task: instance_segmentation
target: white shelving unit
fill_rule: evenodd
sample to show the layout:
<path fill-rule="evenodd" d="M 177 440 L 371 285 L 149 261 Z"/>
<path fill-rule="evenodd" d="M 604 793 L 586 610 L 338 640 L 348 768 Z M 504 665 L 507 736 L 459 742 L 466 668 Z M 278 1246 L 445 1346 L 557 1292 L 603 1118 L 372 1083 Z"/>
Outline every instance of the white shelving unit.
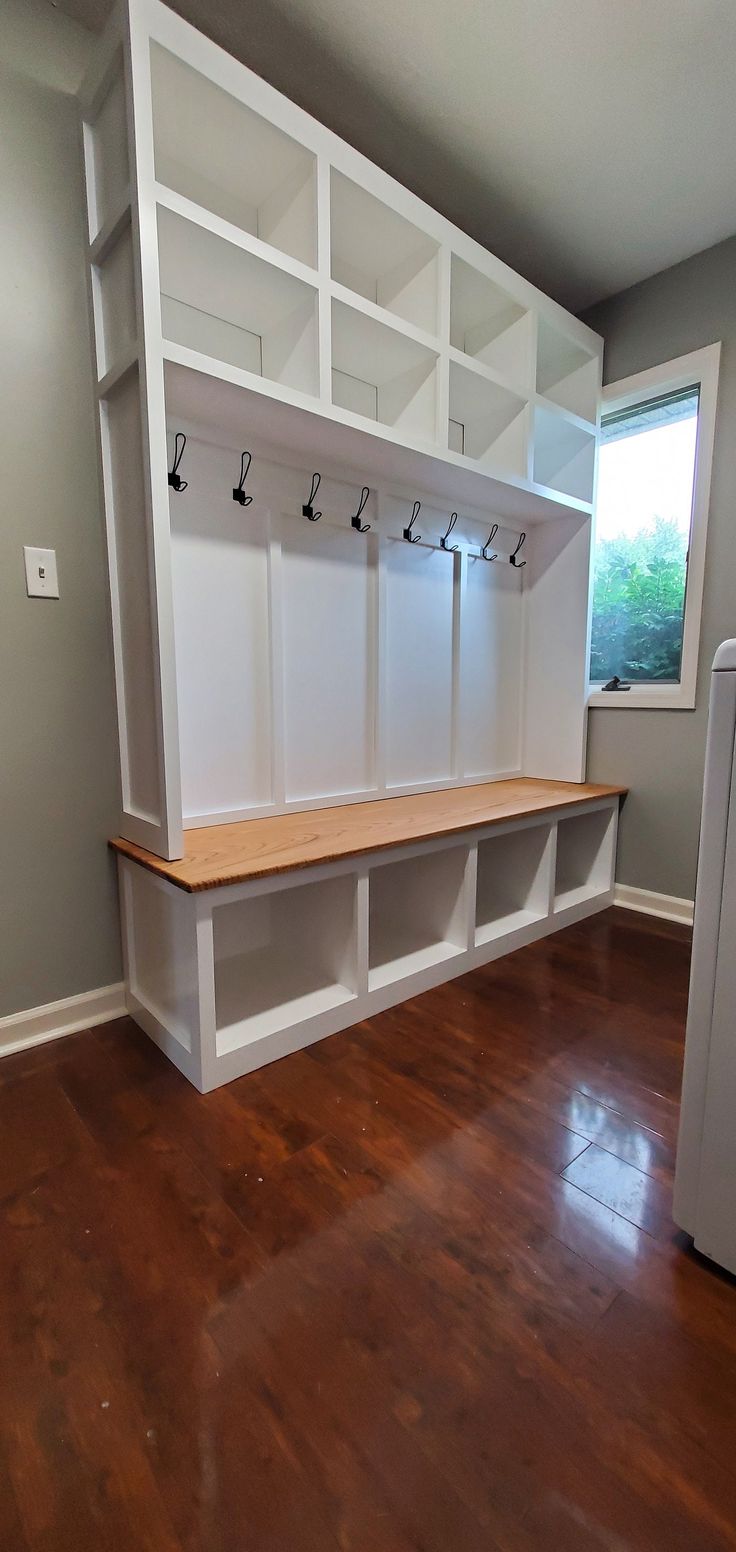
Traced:
<path fill-rule="evenodd" d="M 521 773 L 579 780 L 583 772 L 587 583 L 601 348 L 597 336 L 155 0 L 131 0 L 114 11 L 84 91 L 90 273 L 98 365 L 101 443 L 110 554 L 123 792 L 122 832 L 165 856 L 182 855 L 186 827 L 290 806 Z M 313 470 L 322 473 L 320 532 L 305 529 L 301 570 L 320 604 L 327 673 L 310 677 L 284 640 L 283 562 L 292 552 L 283 517 L 299 520 Z M 309 681 L 314 725 L 334 749 L 346 698 L 332 692 L 340 651 L 349 653 L 362 711 L 350 723 L 342 770 L 327 771 L 292 724 L 303 678 Z M 504 566 L 524 531 L 528 541 L 511 589 L 479 584 L 482 548 L 495 522 L 493 552 Z M 346 548 L 345 530 L 363 484 L 370 486 L 371 537 Z M 242 450 L 253 453 L 249 509 L 227 508 Z M 421 688 L 409 714 L 414 752 L 400 749 L 401 681 Z M 188 437 L 180 494 L 167 485 L 174 435 Z M 421 500 L 421 545 L 395 553 L 415 500 Z M 434 702 L 422 684 L 420 641 L 439 676 Z M 340 584 L 358 606 L 359 638 L 350 639 L 350 614 L 336 600 Z M 494 649 L 488 664 L 472 658 L 466 643 L 485 639 Z M 454 557 L 436 552 L 455 510 Z M 405 618 L 404 643 L 391 622 L 393 611 Z M 268 609 L 256 603 L 264 583 Z M 341 647 L 338 619 L 349 628 Z"/>
<path fill-rule="evenodd" d="M 525 775 L 577 782 L 583 778 L 590 539 L 602 346 L 590 330 L 156 0 L 117 0 L 82 93 L 89 247 L 118 710 L 123 836 L 165 859 L 183 856 L 187 830 L 267 815 Z M 377 862 L 369 875 L 321 876 L 267 900 L 232 891 L 194 924 L 210 935 L 209 968 L 198 962 L 196 999 L 208 975 L 207 1037 L 217 1071 L 238 1069 L 242 1051 L 350 1020 L 423 975 L 442 974 L 565 914 L 539 903 L 552 830 L 528 837 Z M 126 883 L 128 934 L 141 986 L 140 1005 L 195 1066 L 191 996 L 178 961 L 158 984 L 140 934 L 164 945 L 168 891 L 148 882 Z M 175 902 L 174 924 L 190 944 L 193 907 Z M 559 898 L 588 886 L 569 863 Z M 312 523 L 304 512 L 315 471 L 321 476 Z M 233 498 L 245 452 L 251 455 L 241 504 Z M 477 864 L 479 916 L 467 902 Z M 367 486 L 360 528 L 351 523 Z M 177 448 L 179 485 L 169 480 Z"/>
<path fill-rule="evenodd" d="M 460 841 L 430 841 L 251 882 L 190 893 L 120 857 L 127 983 L 131 1010 L 140 1024 L 199 1089 L 208 1090 L 575 921 L 611 902 L 618 800 L 609 798 L 548 818 L 528 819 L 470 832 Z"/>

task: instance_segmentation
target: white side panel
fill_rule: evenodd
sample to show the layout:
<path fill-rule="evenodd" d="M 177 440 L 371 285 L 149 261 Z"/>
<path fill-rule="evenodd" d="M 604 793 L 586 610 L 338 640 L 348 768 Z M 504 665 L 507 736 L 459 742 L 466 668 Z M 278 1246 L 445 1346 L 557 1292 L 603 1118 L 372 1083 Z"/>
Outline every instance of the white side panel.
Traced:
<path fill-rule="evenodd" d="M 95 330 L 97 345 L 98 378 L 101 378 L 120 364 L 136 343 L 137 329 L 135 297 L 133 241 L 131 227 L 127 225 L 96 270 L 95 279 Z"/>
<path fill-rule="evenodd" d="M 445 554 L 440 550 L 389 538 L 382 549 L 385 568 L 385 693 L 386 781 L 388 787 L 425 783 L 452 778 L 453 664 L 453 611 L 454 571 Z"/>
<path fill-rule="evenodd" d="M 373 550 L 350 529 L 286 518 L 281 521 L 285 772 L 286 801 L 362 791 L 373 784 L 373 569 L 368 556 Z"/>
<path fill-rule="evenodd" d="M 736 764 L 732 763 L 730 800 L 724 860 L 722 897 L 705 1094 L 695 1227 L 695 1243 L 697 1248 L 731 1273 L 736 1275 L 736 955 L 733 950 L 736 939 Z M 718 727 L 718 740 L 725 744 L 728 730 L 724 716 Z M 700 904 L 696 902 L 696 921 Z M 690 1072 L 691 1085 L 696 1076 Z M 688 1039 L 693 1026 L 689 1023 Z"/>
<path fill-rule="evenodd" d="M 109 89 L 90 128 L 91 162 L 88 173 L 90 236 L 94 236 L 116 212 L 125 196 L 129 181 L 129 168 L 125 92 L 121 54 L 118 68 L 113 75 Z"/>
<path fill-rule="evenodd" d="M 719 947 L 720 920 L 729 921 L 722 903 L 732 781 L 736 779 L 734 761 L 734 735 L 736 727 L 736 672 L 714 672 L 711 678 L 708 731 L 697 879 L 685 1057 L 673 1209 L 677 1223 L 693 1236 L 698 1222 L 698 1187 L 711 1045 L 717 963 L 720 978 Z M 730 917 L 732 933 L 736 916 Z M 732 855 L 732 865 L 736 870 L 736 859 Z"/>
<path fill-rule="evenodd" d="M 189 440 L 186 452 L 188 487 L 181 494 L 171 490 L 172 566 L 184 818 L 264 805 L 272 801 L 268 581 L 268 526 L 261 506 L 242 507 L 232 499 L 232 485 L 238 481 L 234 460 Z"/>
<path fill-rule="evenodd" d="M 586 519 L 564 516 L 534 529 L 533 544 L 526 546 L 527 564 L 524 570 L 525 657 L 526 684 L 523 744 L 523 774 L 540 778 L 575 781 L 584 779 L 587 681 L 588 601 L 590 566 L 590 523 Z"/>
<path fill-rule="evenodd" d="M 465 776 L 479 779 L 520 769 L 520 724 L 524 661 L 521 597 L 524 569 L 517 570 L 506 564 L 486 561 L 472 554 L 467 559 L 466 582 L 462 606 L 460 756 L 460 769 Z"/>
<path fill-rule="evenodd" d="M 133 369 L 101 405 L 101 429 L 106 498 L 123 797 L 124 813 L 153 827 L 161 824 L 162 807 L 156 681 L 151 618 L 151 583 L 145 509 L 138 373 Z M 145 845 L 155 845 L 155 840 L 135 828 L 127 833 Z"/>
<path fill-rule="evenodd" d="M 129 990 L 136 999 L 144 1004 L 186 1050 L 191 1051 L 198 1028 L 198 979 L 194 903 L 191 896 L 168 886 L 151 874 L 134 865 L 126 865 L 121 874 L 128 931 L 127 950 Z"/>

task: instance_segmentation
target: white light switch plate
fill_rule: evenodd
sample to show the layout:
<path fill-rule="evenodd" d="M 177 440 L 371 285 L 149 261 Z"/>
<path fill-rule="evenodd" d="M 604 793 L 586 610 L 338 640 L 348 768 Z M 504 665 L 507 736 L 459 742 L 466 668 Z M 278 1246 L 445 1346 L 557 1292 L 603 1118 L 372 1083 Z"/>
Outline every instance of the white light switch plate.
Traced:
<path fill-rule="evenodd" d="M 59 593 L 56 556 L 55 550 L 24 546 L 24 553 L 27 593 L 28 597 L 38 597 L 59 598 Z"/>

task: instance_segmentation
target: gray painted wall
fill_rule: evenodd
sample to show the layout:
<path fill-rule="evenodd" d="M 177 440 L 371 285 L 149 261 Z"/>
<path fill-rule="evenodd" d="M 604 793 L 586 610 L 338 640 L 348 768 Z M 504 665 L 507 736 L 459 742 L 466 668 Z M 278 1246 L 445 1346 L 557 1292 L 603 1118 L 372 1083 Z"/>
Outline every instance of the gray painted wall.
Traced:
<path fill-rule="evenodd" d="M 619 882 L 690 899 L 694 893 L 705 746 L 710 665 L 718 643 L 736 635 L 736 236 L 590 309 L 583 317 L 605 340 L 604 381 L 612 382 L 718 340 L 723 342 L 708 536 L 696 710 L 674 711 L 595 708 L 589 714 L 588 778 L 625 783 L 631 788 L 622 813 L 617 874 Z"/>
<path fill-rule="evenodd" d="M 85 284 L 81 178 L 75 92 L 88 46 L 87 34 L 40 0 L 3 0 L 3 42 L 0 84 L 0 334 L 3 362 L 0 377 L 1 505 L 0 546 L 0 1016 L 118 981 L 121 970 L 114 869 L 104 844 L 117 819 L 117 756 L 103 530 L 96 460 L 92 373 Z M 26 599 L 22 549 L 25 542 L 57 549 L 61 594 L 60 601 Z"/>

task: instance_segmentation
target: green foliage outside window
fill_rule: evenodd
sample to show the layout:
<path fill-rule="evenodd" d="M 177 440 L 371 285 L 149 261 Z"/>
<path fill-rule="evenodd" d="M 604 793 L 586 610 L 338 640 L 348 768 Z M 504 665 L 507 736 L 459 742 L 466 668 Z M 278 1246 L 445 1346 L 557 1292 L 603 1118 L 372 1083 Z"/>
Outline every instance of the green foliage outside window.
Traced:
<path fill-rule="evenodd" d="M 687 561 L 687 539 L 673 521 L 656 518 L 651 529 L 631 537 L 601 540 L 596 545 L 591 653 L 591 681 L 604 683 L 614 675 L 629 681 L 679 682 L 680 674 Z"/>

